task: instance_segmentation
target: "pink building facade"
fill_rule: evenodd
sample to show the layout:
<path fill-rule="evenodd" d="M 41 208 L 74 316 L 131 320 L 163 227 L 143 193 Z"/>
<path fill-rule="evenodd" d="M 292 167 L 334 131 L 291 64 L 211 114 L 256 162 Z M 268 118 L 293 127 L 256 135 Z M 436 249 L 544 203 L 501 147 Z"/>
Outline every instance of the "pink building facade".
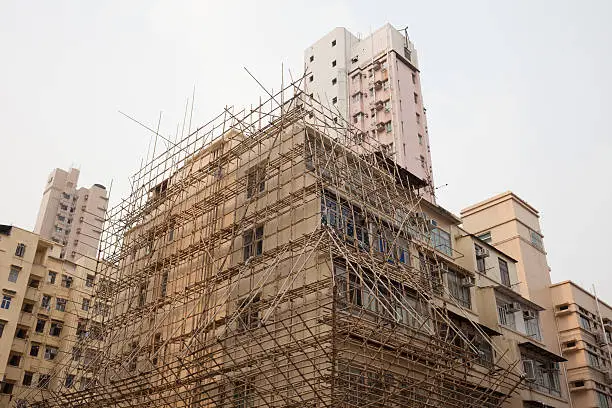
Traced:
<path fill-rule="evenodd" d="M 428 130 L 423 102 L 416 50 L 407 37 L 387 23 L 368 37 L 361 39 L 342 28 L 336 28 L 305 51 L 305 91 L 313 97 L 333 106 L 341 118 L 360 130 L 362 139 L 371 138 L 382 144 L 386 152 L 399 164 L 428 184 L 423 190 L 424 197 L 434 202 L 434 186 Z"/>

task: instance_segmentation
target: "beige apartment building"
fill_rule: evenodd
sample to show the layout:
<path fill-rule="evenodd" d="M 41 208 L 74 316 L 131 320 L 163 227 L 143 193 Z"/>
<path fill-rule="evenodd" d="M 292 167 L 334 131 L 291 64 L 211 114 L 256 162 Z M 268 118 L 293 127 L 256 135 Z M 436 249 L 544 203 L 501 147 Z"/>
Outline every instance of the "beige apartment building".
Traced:
<path fill-rule="evenodd" d="M 98 245 L 103 226 L 106 210 L 108 206 L 108 198 L 106 188 L 100 184 L 95 184 L 89 188 L 78 187 L 79 169 L 72 168 L 67 171 L 57 168 L 51 172 L 46 183 L 34 231 L 42 237 L 62 246 L 63 248 L 60 256 L 73 262 L 82 257 L 97 258 Z"/>
<path fill-rule="evenodd" d="M 2 294 L 0 309 L 0 406 L 25 406 L 26 401 L 33 403 L 48 399 L 51 394 L 73 386 L 73 377 L 58 368 L 59 360 L 72 355 L 79 328 L 79 319 L 87 315 L 95 277 L 94 273 L 60 257 L 62 247 L 34 233 L 12 226 L 0 225 L 0 287 Z"/>
<path fill-rule="evenodd" d="M 591 407 L 606 408 L 611 407 L 612 364 L 610 346 L 612 342 L 612 307 L 597 298 L 591 293 L 570 281 L 552 284 L 551 289 L 556 324 L 558 329 L 563 356 L 567 359 L 567 374 L 571 396 L 574 407 L 593 408 Z"/>
<path fill-rule="evenodd" d="M 561 353 L 555 322 L 554 308 L 550 290 L 551 283 L 550 272 L 543 243 L 543 237 L 539 222 L 539 214 L 537 210 L 512 192 L 506 192 L 471 206 L 461 211 L 461 216 L 464 227 L 482 240 L 502 250 L 517 260 L 518 281 L 514 284 L 514 288 L 526 298 L 542 306 L 541 316 L 542 330 L 542 340 L 548 350 L 558 355 Z M 560 371 L 562 394 L 568 397 L 568 385 L 564 367 L 563 363 Z M 538 376 L 533 384 L 540 384 L 543 380 Z"/>
<path fill-rule="evenodd" d="M 548 346 L 543 315 L 547 304 L 520 292 L 521 266 L 516 256 L 467 232 L 460 218 L 422 197 L 423 180 L 397 164 L 378 141 L 355 143 L 357 130 L 338 126 L 334 113 L 312 99 L 299 96 L 279 104 L 266 103 L 249 113 L 219 116 L 193 135 L 169 147 L 165 160 L 155 161 L 134 175 L 134 192 L 110 214 L 112 233 L 100 244 L 103 258 L 93 296 L 105 305 L 90 315 L 85 332 L 72 347 L 92 350 L 88 362 L 65 355 L 52 375 L 76 386 L 48 396 L 48 406 L 279 407 L 317 406 L 334 407 L 568 407 L 568 394 L 560 364 L 565 359 Z M 103 320 L 100 310 L 109 311 Z"/>

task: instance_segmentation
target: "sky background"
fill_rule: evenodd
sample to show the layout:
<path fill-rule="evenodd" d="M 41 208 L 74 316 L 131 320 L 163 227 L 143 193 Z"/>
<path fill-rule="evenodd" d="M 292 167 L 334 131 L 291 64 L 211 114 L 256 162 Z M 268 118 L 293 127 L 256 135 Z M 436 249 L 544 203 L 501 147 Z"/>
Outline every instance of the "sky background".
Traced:
<path fill-rule="evenodd" d="M 0 222 L 33 229 L 47 174 L 54 168 L 75 166 L 81 169 L 80 185 L 113 183 L 111 205 L 129 193 L 129 176 L 138 169 L 152 135 L 118 113 L 119 109 L 154 128 L 162 110 L 162 134 L 173 135 L 195 86 L 194 124 L 201 123 L 222 111 L 225 105 L 250 106 L 264 93 L 243 68 L 247 67 L 267 88 L 279 89 L 282 63 L 296 77 L 303 71 L 303 50 L 338 25 L 365 36 L 388 21 L 398 28 L 407 26 L 419 53 L 424 102 L 427 109 L 433 164 L 439 203 L 454 212 L 496 194 L 510 189 L 539 210 L 553 281 L 571 279 L 588 288 L 596 284 L 599 295 L 612 304 L 612 268 L 605 258 L 610 246 L 612 187 L 612 1 L 598 1 L 368 1 L 87 1 L 0 1 L 0 152 L 2 159 L 0 182 Z"/>

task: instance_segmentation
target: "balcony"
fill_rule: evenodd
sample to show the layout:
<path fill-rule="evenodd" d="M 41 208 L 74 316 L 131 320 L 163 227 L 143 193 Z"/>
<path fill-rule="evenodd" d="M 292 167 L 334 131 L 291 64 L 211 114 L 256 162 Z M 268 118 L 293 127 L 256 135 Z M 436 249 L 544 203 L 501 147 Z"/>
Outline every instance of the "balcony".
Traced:
<path fill-rule="evenodd" d="M 31 276 L 35 276 L 39 278 L 44 279 L 47 275 L 47 269 L 44 265 L 38 264 L 33 264 L 32 267 L 31 272 Z"/>
<path fill-rule="evenodd" d="M 27 288 L 24 297 L 25 300 L 29 300 L 35 302 L 39 301 L 38 296 L 39 298 L 39 292 L 38 288 L 28 287 Z"/>
<path fill-rule="evenodd" d="M 20 317 L 19 320 L 19 324 L 25 326 L 30 327 L 32 326 L 34 322 L 34 318 L 32 314 L 33 313 L 22 312 Z"/>
<path fill-rule="evenodd" d="M 5 374 L 4 379 L 10 381 L 19 382 L 21 381 L 22 369 L 18 367 L 7 365 L 5 370 Z"/>
<path fill-rule="evenodd" d="M 26 348 L 26 339 L 14 338 L 12 343 L 11 350 L 17 352 L 21 354 L 25 354 Z"/>

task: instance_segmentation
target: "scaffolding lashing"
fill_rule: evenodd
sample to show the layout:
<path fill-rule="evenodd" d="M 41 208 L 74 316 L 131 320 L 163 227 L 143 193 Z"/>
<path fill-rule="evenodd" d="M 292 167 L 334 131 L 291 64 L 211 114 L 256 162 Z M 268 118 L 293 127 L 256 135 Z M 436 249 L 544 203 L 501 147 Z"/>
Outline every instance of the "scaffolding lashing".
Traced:
<path fill-rule="evenodd" d="M 96 267 L 95 298 L 105 306 L 93 311 L 78 330 L 75 349 L 88 353 L 87 359 L 66 354 L 52 375 L 61 378 L 71 374 L 70 386 L 44 394 L 33 391 L 26 397 L 30 406 L 81 407 L 500 407 L 522 381 L 516 363 L 495 352 L 491 338 L 473 318 L 460 319 L 447 308 L 456 302 L 448 293 L 441 278 L 441 261 L 428 235 L 428 225 L 420 218 L 423 187 L 393 161 L 388 152 L 316 100 L 299 92 L 299 83 L 293 83 L 252 110 L 235 113 L 229 109 L 152 158 L 132 177 L 132 193 L 108 213 Z M 284 101 L 286 92 L 295 96 Z"/>

